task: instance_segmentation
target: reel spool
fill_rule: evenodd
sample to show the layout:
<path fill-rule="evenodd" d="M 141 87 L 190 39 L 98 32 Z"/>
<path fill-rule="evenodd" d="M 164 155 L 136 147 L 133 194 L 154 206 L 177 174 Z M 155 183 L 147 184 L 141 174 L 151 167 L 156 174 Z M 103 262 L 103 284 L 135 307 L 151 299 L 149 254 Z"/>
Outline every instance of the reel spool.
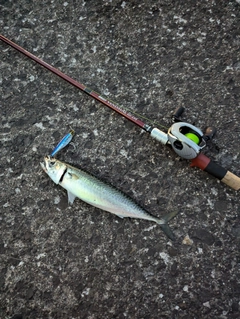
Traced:
<path fill-rule="evenodd" d="M 200 140 L 198 136 L 193 132 L 188 132 L 190 133 L 186 133 L 185 136 L 194 142 L 198 145 L 200 142 Z"/>

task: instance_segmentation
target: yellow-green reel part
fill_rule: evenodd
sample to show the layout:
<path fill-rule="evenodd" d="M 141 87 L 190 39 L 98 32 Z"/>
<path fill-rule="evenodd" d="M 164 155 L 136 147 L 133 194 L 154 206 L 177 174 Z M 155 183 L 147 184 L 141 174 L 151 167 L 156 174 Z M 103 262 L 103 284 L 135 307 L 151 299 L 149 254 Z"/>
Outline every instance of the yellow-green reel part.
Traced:
<path fill-rule="evenodd" d="M 194 142 L 198 145 L 200 142 L 200 141 L 199 137 L 195 134 L 191 132 L 187 133 L 186 132 L 185 136 Z"/>

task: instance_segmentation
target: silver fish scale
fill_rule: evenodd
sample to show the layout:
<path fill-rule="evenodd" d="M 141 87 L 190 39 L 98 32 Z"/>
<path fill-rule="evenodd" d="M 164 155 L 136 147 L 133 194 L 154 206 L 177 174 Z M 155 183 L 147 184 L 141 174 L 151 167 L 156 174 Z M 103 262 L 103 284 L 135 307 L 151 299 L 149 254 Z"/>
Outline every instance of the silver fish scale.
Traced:
<path fill-rule="evenodd" d="M 100 180 L 92 175 L 80 169 L 69 166 L 66 174 L 61 184 L 64 188 L 68 189 L 66 184 L 72 181 L 76 186 L 78 188 L 78 192 L 73 195 L 75 195 L 84 201 L 92 205 L 115 214 L 121 217 L 131 217 L 149 220 L 154 221 L 160 223 L 161 220 L 151 215 L 139 205 L 134 202 L 131 198 L 111 185 L 105 183 Z M 68 180 L 65 184 L 66 177 Z M 97 202 L 101 202 L 101 204 L 97 204 Z M 77 181 L 76 175 L 79 179 Z"/>

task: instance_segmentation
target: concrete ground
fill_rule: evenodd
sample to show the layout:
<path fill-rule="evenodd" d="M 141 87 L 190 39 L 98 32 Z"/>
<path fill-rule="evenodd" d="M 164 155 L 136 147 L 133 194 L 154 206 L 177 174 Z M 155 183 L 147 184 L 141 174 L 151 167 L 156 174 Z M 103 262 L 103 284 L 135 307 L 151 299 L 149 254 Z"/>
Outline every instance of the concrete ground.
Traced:
<path fill-rule="evenodd" d="M 0 41 L 0 111 L 1 115 L 0 136 L 0 162 L 1 186 L 0 195 L 0 319 L 37 319 L 55 318 L 83 319 L 129 318 L 148 319 L 209 318 L 225 319 L 240 318 L 240 214 L 239 193 L 199 169 L 190 168 L 188 161 L 180 159 L 171 149 L 160 144 L 136 126 Z M 219 129 L 216 136 L 203 153 L 240 177 L 239 123 L 240 119 L 240 4 L 236 1 L 218 0 L 106 1 L 49 1 L 0 1 L 0 25 L 2 34 L 69 75 L 125 107 L 146 117 L 149 124 L 152 119 L 160 130 L 171 126 L 171 114 L 179 105 L 187 108 L 182 118 L 202 128 L 212 124 Z M 49 154 L 58 141 L 69 131 L 70 126 L 76 131 L 72 145 L 59 152 L 57 158 L 83 168 L 121 190 L 157 217 L 176 209 L 180 212 L 170 225 L 177 238 L 174 243 L 167 239 L 159 226 L 149 221 L 119 218 L 77 200 L 69 208 L 65 191 L 53 183 L 40 167 L 44 155 Z"/>

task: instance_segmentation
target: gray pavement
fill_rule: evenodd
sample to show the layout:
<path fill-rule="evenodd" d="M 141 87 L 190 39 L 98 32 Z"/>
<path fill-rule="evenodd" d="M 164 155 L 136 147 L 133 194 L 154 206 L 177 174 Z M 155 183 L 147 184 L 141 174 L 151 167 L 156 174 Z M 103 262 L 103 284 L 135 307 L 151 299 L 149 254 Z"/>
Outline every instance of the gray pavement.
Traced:
<path fill-rule="evenodd" d="M 130 318 L 147 319 L 240 318 L 240 216 L 239 193 L 198 169 L 190 168 L 189 162 L 181 159 L 169 148 L 161 145 L 134 125 L 0 41 L 0 153 L 1 183 L 0 200 L 0 319 L 67 318 L 75 319 Z M 239 123 L 240 119 L 240 4 L 236 1 L 175 1 L 171 0 L 153 1 L 33 1 L 21 0 L 17 1 L 0 1 L 0 25 L 2 34 L 69 75 L 125 107 L 146 117 L 168 128 L 171 124 L 171 114 L 179 105 L 186 108 L 183 118 L 203 129 L 210 124 L 218 128 L 218 134 L 203 152 L 240 177 Z M 57 158 L 83 168 L 126 193 L 154 215 L 159 216 L 176 209 L 180 212 L 170 225 L 177 238 L 175 243 L 170 242 L 156 224 L 144 220 L 122 219 L 76 200 L 72 206 L 68 206 L 66 193 L 61 187 L 54 184 L 42 170 L 39 164 L 68 130 L 70 125 L 76 132 L 73 143 L 59 153 Z"/>

